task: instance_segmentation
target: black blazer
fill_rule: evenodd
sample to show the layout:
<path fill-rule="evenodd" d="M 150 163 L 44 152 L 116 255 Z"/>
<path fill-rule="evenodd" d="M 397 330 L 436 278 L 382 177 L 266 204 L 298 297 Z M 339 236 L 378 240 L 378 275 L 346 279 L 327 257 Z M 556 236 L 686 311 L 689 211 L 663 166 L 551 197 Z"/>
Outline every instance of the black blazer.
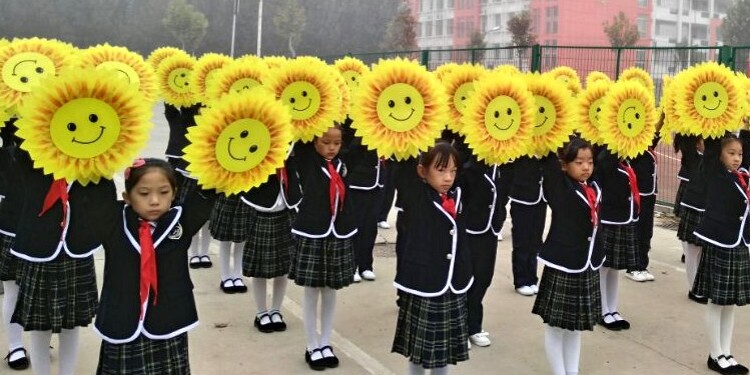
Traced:
<path fill-rule="evenodd" d="M 266 212 L 272 208 L 276 202 L 279 193 L 283 191 L 282 198 L 286 208 L 296 210 L 302 199 L 302 193 L 299 176 L 296 168 L 296 164 L 288 162 L 286 163 L 287 183 L 287 189 L 285 190 L 280 179 L 274 174 L 270 175 L 267 181 L 259 186 L 246 192 L 240 193 L 240 198 L 242 202 L 261 212 Z"/>
<path fill-rule="evenodd" d="M 149 299 L 145 307 L 145 318 L 140 320 L 140 251 L 138 230 L 140 221 L 136 213 L 122 202 L 99 202 L 101 213 L 95 229 L 102 242 L 105 252 L 104 277 L 100 300 L 95 322 L 95 330 L 105 341 L 115 344 L 129 343 L 142 334 L 151 339 L 170 339 L 193 328 L 199 323 L 188 266 L 185 258 L 193 236 L 203 225 L 209 217 L 214 201 L 213 195 L 205 199 L 199 190 L 194 190 L 182 206 L 173 207 L 157 221 L 152 235 L 155 247 L 158 283 L 158 298 L 155 306 L 153 295 L 149 295 Z"/>
<path fill-rule="evenodd" d="M 602 148 L 597 156 L 596 169 L 596 182 L 600 186 L 602 193 L 602 198 L 600 214 L 600 222 L 603 224 L 618 225 L 622 225 L 638 221 L 638 210 L 633 199 L 627 172 L 620 165 L 620 160 L 606 148 Z M 630 163 L 627 160 L 623 163 Z"/>
<path fill-rule="evenodd" d="M 748 215 L 748 197 L 735 176 L 723 166 L 720 160 L 721 147 L 719 139 L 705 139 L 705 151 L 704 168 L 706 187 L 706 205 L 702 221 L 694 233 L 697 237 L 718 247 L 729 248 L 750 244 L 750 230 L 747 223 Z M 750 149 L 750 133 L 742 130 L 740 137 L 743 144 L 743 149 Z M 743 160 L 741 170 L 746 172 L 748 160 L 743 151 Z"/>
<path fill-rule="evenodd" d="M 455 220 L 442 208 L 439 194 L 427 184 L 418 179 L 412 178 L 407 186 L 400 187 L 399 193 L 402 197 L 403 210 L 401 218 L 404 224 L 404 231 L 399 233 L 399 240 L 404 242 L 398 245 L 403 249 L 399 257 L 394 285 L 401 291 L 424 297 L 434 297 L 449 292 L 457 294 L 466 293 L 473 282 L 469 249 L 465 246 L 465 228 L 461 188 L 456 188 L 451 193 L 456 202 L 457 216 Z M 413 176 L 417 175 L 415 170 Z"/>
<path fill-rule="evenodd" d="M 630 163 L 636 174 L 639 191 L 640 196 L 649 196 L 656 195 L 658 191 L 657 184 L 657 173 L 656 169 L 657 167 L 655 154 L 651 150 L 647 150 L 642 154 L 632 159 Z"/>
<path fill-rule="evenodd" d="M 692 177 L 700 167 L 702 160 L 702 154 L 700 154 L 696 148 L 696 144 L 699 137 L 695 136 L 688 136 L 679 134 L 675 137 L 674 141 L 679 150 L 681 155 L 680 164 L 680 168 L 678 172 L 678 179 L 685 181 L 690 181 Z"/>
<path fill-rule="evenodd" d="M 15 160 L 18 143 L 16 142 L 14 120 L 6 121 L 4 128 L 0 129 L 0 138 L 2 138 L 2 146 L 0 149 L 0 233 L 10 236 L 15 236 L 18 221 L 18 217 L 21 210 L 24 198 L 24 184 L 20 179 Z"/>
<path fill-rule="evenodd" d="M 466 224 L 466 232 L 470 234 L 483 234 L 489 231 L 496 235 L 500 233 L 506 213 L 505 206 L 498 204 L 500 177 L 497 166 L 489 166 L 472 157 L 464 163 L 456 184 L 461 187 L 463 195 L 463 208 Z"/>
<path fill-rule="evenodd" d="M 544 182 L 545 196 L 552 212 L 551 224 L 549 231 L 538 256 L 539 260 L 547 266 L 569 273 L 578 273 L 590 269 L 596 270 L 602 266 L 605 258 L 605 250 L 600 246 L 596 246 L 597 230 L 598 225 L 591 224 L 591 208 L 586 197 L 585 191 L 579 182 L 573 180 L 562 171 L 559 161 L 551 158 L 546 161 L 544 169 Z M 589 182 L 596 192 L 597 196 L 597 203 L 601 201 L 602 192 L 596 182 Z"/>
<path fill-rule="evenodd" d="M 544 204 L 544 198 L 542 184 L 542 168 L 545 159 L 555 156 L 550 154 L 541 159 L 524 156 L 517 159 L 510 163 L 510 167 L 512 170 L 512 176 L 509 195 L 511 202 L 527 205 Z"/>
<path fill-rule="evenodd" d="M 186 137 L 187 128 L 195 125 L 194 117 L 197 115 L 201 107 L 201 104 L 197 104 L 190 107 L 182 107 L 178 108 L 169 104 L 165 104 L 165 115 L 170 129 L 168 142 L 165 154 L 168 158 L 181 158 L 184 154 L 183 150 L 189 143 Z"/>
<path fill-rule="evenodd" d="M 350 189 L 365 191 L 370 191 L 383 187 L 383 178 L 381 168 L 381 161 L 374 150 L 368 150 L 366 146 L 361 144 L 361 137 L 355 137 L 353 128 L 345 127 L 344 132 L 348 134 L 345 138 L 347 140 L 342 148 L 340 155 L 347 167 L 347 182 Z"/>
<path fill-rule="evenodd" d="M 690 180 L 686 180 L 687 184 L 680 202 L 681 206 L 701 212 L 705 211 L 706 189 L 706 185 L 703 161 L 703 154 L 698 154 L 696 150 L 697 155 L 696 160 L 697 162 L 689 176 Z"/>
<path fill-rule="evenodd" d="M 333 235 L 339 238 L 348 238 L 354 235 L 357 231 L 354 220 L 354 214 L 350 198 L 345 198 L 342 210 L 337 197 L 337 207 L 335 215 L 331 215 L 329 191 L 330 179 L 326 166 L 326 160 L 315 151 L 312 143 L 301 143 L 297 142 L 294 147 L 292 155 L 290 155 L 297 167 L 303 194 L 298 213 L 292 227 L 292 232 L 298 235 L 311 238 L 321 238 Z M 340 159 L 334 158 L 333 163 L 346 185 L 346 167 Z"/>
<path fill-rule="evenodd" d="M 53 260 L 63 251 L 73 258 L 84 258 L 90 256 L 97 250 L 101 243 L 91 230 L 93 212 L 99 209 L 89 204 L 91 197 L 105 197 L 112 200 L 116 200 L 116 188 L 111 180 L 102 179 L 98 184 L 90 183 L 85 187 L 76 182 L 68 184 L 69 205 L 67 218 L 63 218 L 62 203 L 58 200 L 44 215 L 39 216 L 46 196 L 53 181 L 52 176 L 43 174 L 42 169 L 34 169 L 28 153 L 19 149 L 16 155 L 17 171 L 24 188 L 25 194 L 19 214 L 15 240 L 11 252 L 17 257 L 34 262 L 45 262 Z M 65 226 L 60 225 L 64 219 Z"/>

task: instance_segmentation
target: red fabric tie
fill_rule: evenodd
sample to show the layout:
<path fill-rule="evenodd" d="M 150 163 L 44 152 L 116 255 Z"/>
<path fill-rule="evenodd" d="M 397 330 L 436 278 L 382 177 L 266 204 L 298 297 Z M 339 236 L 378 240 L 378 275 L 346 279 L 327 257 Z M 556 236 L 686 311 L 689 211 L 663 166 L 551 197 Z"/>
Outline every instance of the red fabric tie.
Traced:
<path fill-rule="evenodd" d="M 581 185 L 584 190 L 588 204 L 590 208 L 590 213 L 591 221 L 594 226 L 598 226 L 598 210 L 597 197 L 595 189 L 586 183 L 584 181 Z"/>
<path fill-rule="evenodd" d="M 144 304 L 148 301 L 149 289 L 153 289 L 154 295 L 154 305 L 156 305 L 158 293 L 156 260 L 155 251 L 152 238 L 151 229 L 151 225 L 148 221 L 142 220 L 139 227 L 139 242 L 141 251 L 140 256 L 140 298 L 141 308 L 140 319 L 144 319 Z"/>
<path fill-rule="evenodd" d="M 735 175 L 739 183 L 746 195 L 746 196 L 750 197 L 750 188 L 745 180 L 746 178 L 750 178 L 750 176 L 748 173 L 742 172 L 736 170 L 730 172 L 734 175 Z"/>
<path fill-rule="evenodd" d="M 444 194 L 440 194 L 443 209 L 447 212 L 455 219 L 456 217 L 456 210 L 455 201 L 452 197 L 451 199 L 447 194 L 443 193 Z"/>
<path fill-rule="evenodd" d="M 640 193 L 638 187 L 637 178 L 634 170 L 630 165 L 625 163 L 621 163 L 621 167 L 627 172 L 631 193 L 634 202 L 636 206 L 637 212 L 640 213 Z"/>
<path fill-rule="evenodd" d="M 285 167 L 281 167 L 283 168 L 278 168 L 276 174 L 277 174 L 277 178 L 281 181 L 284 191 L 285 194 L 288 194 L 288 176 L 287 171 Z"/>
<path fill-rule="evenodd" d="M 68 195 L 67 184 L 64 179 L 58 179 L 53 181 L 44 200 L 43 206 L 41 212 L 37 215 L 40 217 L 45 213 L 60 199 L 62 205 L 63 215 L 60 225 L 64 229 L 67 216 L 68 204 Z"/>
<path fill-rule="evenodd" d="M 330 175 L 329 193 L 331 216 L 336 214 L 336 196 L 338 193 L 339 199 L 339 211 L 343 210 L 344 203 L 346 191 L 345 185 L 341 177 L 334 167 L 332 161 L 326 160 L 327 165 L 327 169 Z"/>

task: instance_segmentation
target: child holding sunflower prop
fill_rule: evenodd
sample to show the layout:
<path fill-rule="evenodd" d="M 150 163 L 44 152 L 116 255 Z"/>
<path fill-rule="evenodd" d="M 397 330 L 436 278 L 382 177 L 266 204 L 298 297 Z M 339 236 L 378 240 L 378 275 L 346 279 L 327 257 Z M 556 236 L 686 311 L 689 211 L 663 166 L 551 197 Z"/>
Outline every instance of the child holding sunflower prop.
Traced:
<path fill-rule="evenodd" d="M 221 99 L 222 97 L 231 93 L 237 93 L 251 89 L 262 84 L 264 78 L 268 73 L 268 67 L 261 59 L 240 59 L 228 64 L 217 71 L 212 80 L 207 83 L 206 97 L 209 105 Z"/>
<path fill-rule="evenodd" d="M 591 71 L 586 77 L 586 88 L 587 88 L 594 83 L 599 81 L 612 82 L 609 76 L 605 73 L 598 71 Z"/>
<path fill-rule="evenodd" d="M 597 155 L 598 149 L 603 143 L 601 136 L 601 113 L 604 102 L 604 98 L 612 84 L 610 81 L 600 80 L 589 84 L 584 91 L 577 96 L 578 102 L 578 124 L 577 131 L 581 137 L 591 143 Z"/>
<path fill-rule="evenodd" d="M 163 60 L 174 55 L 181 55 L 185 57 L 190 57 L 190 54 L 181 49 L 174 47 L 159 47 L 151 52 L 147 58 L 146 57 L 146 62 L 151 65 L 152 69 L 156 72 L 162 60 Z"/>
<path fill-rule="evenodd" d="M 545 74 L 549 75 L 555 79 L 560 81 L 564 83 L 571 94 L 574 97 L 578 95 L 582 89 L 581 84 L 580 78 L 577 72 L 573 69 L 569 67 L 565 66 L 558 66 L 551 70 L 545 73 Z"/>
<path fill-rule="evenodd" d="M 123 47 L 112 46 L 108 44 L 104 44 L 91 47 L 81 52 L 80 56 L 83 68 L 107 69 L 118 73 L 117 76 L 123 79 L 140 91 L 144 98 L 150 102 L 155 102 L 158 95 L 158 88 L 156 82 L 156 76 L 152 67 L 144 61 L 142 56 Z"/>
<path fill-rule="evenodd" d="M 463 115 L 470 97 L 473 94 L 475 81 L 480 80 L 487 72 L 483 67 L 478 65 L 462 64 L 455 67 L 441 76 L 440 80 L 448 95 L 448 99 L 450 120 L 448 123 L 448 128 L 457 134 L 461 133 Z"/>
<path fill-rule="evenodd" d="M 21 259 L 18 272 L 20 292 L 12 320 L 30 331 L 32 355 L 31 360 L 35 373 L 50 374 L 50 340 L 53 333 L 59 334 L 60 374 L 74 374 L 78 345 L 78 327 L 88 325 L 93 317 L 98 302 L 93 255 L 102 240 L 90 228 L 99 221 L 100 207 L 96 204 L 102 200 L 112 201 L 116 200 L 114 183 L 110 180 L 116 171 L 127 165 L 146 143 L 151 125 L 149 121 L 151 115 L 150 104 L 136 89 L 106 70 L 86 70 L 72 69 L 56 77 L 45 80 L 28 95 L 19 109 L 18 136 L 23 139 L 20 148 L 28 152 L 17 155 L 18 177 L 25 188 L 25 203 L 18 217 L 18 229 L 12 254 Z M 48 306 L 60 306 L 52 310 Z"/>
<path fill-rule="evenodd" d="M 622 81 L 614 84 L 605 96 L 600 119 L 602 140 L 606 147 L 597 154 L 597 177 L 602 190 L 601 224 L 596 245 L 606 253 L 606 260 L 600 271 L 602 315 L 601 325 L 610 330 L 630 329 L 630 323 L 623 319 L 617 310 L 618 290 L 618 270 L 636 268 L 638 249 L 637 224 L 641 207 L 637 178 L 630 159 L 642 154 L 653 141 L 657 122 L 653 96 L 644 86 L 636 82 Z"/>

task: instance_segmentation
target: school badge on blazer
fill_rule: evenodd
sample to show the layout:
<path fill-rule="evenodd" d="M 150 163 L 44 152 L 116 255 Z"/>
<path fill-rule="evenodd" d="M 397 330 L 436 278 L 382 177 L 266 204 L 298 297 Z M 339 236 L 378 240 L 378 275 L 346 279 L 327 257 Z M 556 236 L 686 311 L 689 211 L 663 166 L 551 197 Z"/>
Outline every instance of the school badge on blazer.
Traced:
<path fill-rule="evenodd" d="M 177 240 L 181 238 L 183 233 L 183 229 L 179 222 L 178 222 L 168 236 L 169 239 L 173 240 Z"/>

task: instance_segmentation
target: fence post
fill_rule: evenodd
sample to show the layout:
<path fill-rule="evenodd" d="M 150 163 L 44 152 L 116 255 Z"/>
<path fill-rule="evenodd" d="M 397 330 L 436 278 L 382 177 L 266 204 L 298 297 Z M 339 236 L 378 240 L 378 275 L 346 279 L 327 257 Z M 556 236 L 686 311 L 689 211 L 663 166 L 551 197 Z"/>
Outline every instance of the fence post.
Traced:
<path fill-rule="evenodd" d="M 735 52 L 734 48 L 725 45 L 720 47 L 719 54 L 719 63 L 724 65 L 730 68 L 730 69 L 734 70 L 734 52 Z"/>
<path fill-rule="evenodd" d="M 617 47 L 616 58 L 615 76 L 615 80 L 619 79 L 620 71 L 621 56 L 622 48 Z"/>
<path fill-rule="evenodd" d="M 471 64 L 475 64 L 476 62 L 476 49 L 473 48 L 469 51 L 471 51 Z"/>
<path fill-rule="evenodd" d="M 429 50 L 422 50 L 421 53 L 421 64 L 427 68 L 429 71 Z"/>
<path fill-rule="evenodd" d="M 541 72 L 541 63 L 542 59 L 541 56 L 542 50 L 540 44 L 536 44 L 532 46 L 531 47 L 532 54 L 531 59 L 531 66 L 530 68 L 531 72 Z"/>

